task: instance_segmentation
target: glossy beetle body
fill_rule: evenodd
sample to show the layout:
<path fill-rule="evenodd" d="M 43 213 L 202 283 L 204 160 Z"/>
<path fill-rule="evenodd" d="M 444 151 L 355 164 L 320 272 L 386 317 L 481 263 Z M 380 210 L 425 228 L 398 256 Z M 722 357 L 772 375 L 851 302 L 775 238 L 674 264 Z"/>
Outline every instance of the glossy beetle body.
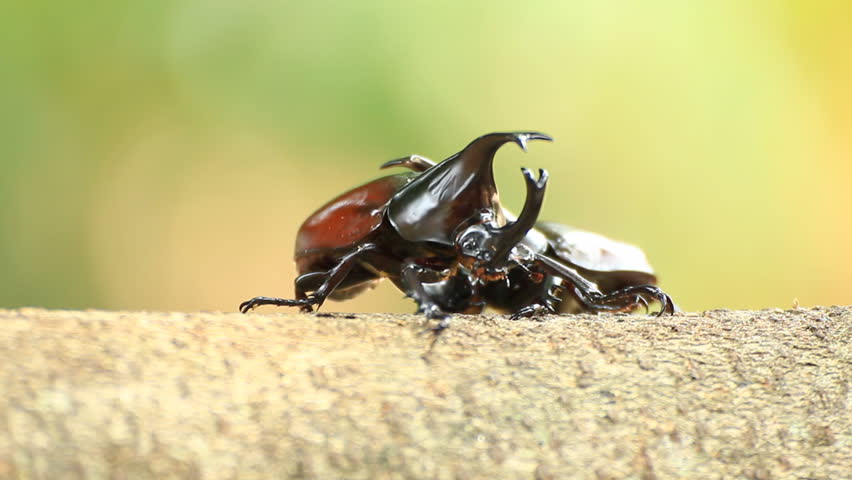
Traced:
<path fill-rule="evenodd" d="M 629 311 L 657 300 L 661 305 L 660 313 L 675 311 L 670 297 L 653 285 L 656 280 L 641 250 L 557 224 L 537 223 L 549 175 L 542 169 L 537 180 L 527 169 L 522 169 L 528 193 L 522 212 L 516 219 L 501 206 L 491 168 L 495 153 L 504 143 L 513 142 L 525 150 L 529 140 L 552 140 L 538 132 L 492 133 L 475 139 L 464 150 L 437 164 L 416 155 L 385 163 L 382 167 L 405 166 L 411 171 L 380 178 L 338 196 L 306 219 L 297 235 L 295 257 L 299 275 L 295 282 L 295 299 L 256 297 L 239 306 L 244 313 L 259 305 L 298 306 L 309 312 L 327 299 L 347 299 L 385 277 L 418 303 L 418 310 L 431 318 L 444 318 L 451 313 L 479 313 L 486 305 L 517 317 L 562 311 Z"/>

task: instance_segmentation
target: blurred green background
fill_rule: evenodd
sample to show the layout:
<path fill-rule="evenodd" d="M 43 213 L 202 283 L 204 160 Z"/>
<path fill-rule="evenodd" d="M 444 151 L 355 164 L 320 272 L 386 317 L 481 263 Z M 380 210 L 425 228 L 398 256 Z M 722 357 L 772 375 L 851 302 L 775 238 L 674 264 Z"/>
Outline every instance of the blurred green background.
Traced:
<path fill-rule="evenodd" d="M 506 203 L 517 210 L 524 199 L 519 166 L 549 168 L 552 177 L 543 216 L 643 246 L 666 289 L 685 309 L 790 307 L 796 297 L 802 304 L 852 304 L 852 221 L 852 54 L 852 1 L 699 2 L 650 1 L 494 2 L 225 2 L 194 0 L 112 2 L 62 0 L 0 3 L 0 306 L 132 309 L 234 310 L 239 302 L 255 295 L 292 296 L 294 234 L 303 218 L 338 192 L 378 176 L 378 164 L 412 152 L 443 160 L 478 135 L 492 131 L 532 129 L 552 134 L 557 142 L 532 144 L 528 154 L 510 146 L 497 155 L 498 181 Z M 413 311 L 413 305 L 387 284 L 350 302 L 326 304 L 329 310 Z"/>

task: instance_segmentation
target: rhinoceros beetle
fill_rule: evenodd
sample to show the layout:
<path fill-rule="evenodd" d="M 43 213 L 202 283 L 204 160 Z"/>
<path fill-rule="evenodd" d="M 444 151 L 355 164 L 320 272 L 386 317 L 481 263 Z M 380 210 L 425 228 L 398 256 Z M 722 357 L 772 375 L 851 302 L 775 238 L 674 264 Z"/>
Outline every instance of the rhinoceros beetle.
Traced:
<path fill-rule="evenodd" d="M 526 167 L 521 169 L 526 184 L 526 201 L 517 218 L 501 206 L 491 167 L 498 148 L 512 141 L 526 152 L 528 141 L 553 139 L 539 132 L 490 133 L 474 140 L 460 152 L 437 164 L 417 154 L 384 163 L 380 168 L 405 167 L 410 171 L 380 178 L 348 191 L 327 203 L 306 219 L 296 235 L 295 258 L 299 274 L 295 281 L 295 299 L 256 297 L 239 305 L 243 314 L 260 305 L 295 306 L 308 313 L 328 299 L 341 300 L 351 298 L 386 277 L 418 304 L 418 313 L 442 320 L 435 331 L 446 328 L 448 313 L 479 313 L 487 306 L 519 318 L 546 313 L 569 312 L 631 311 L 655 301 L 661 304 L 660 313 L 673 313 L 676 308 L 670 297 L 654 285 L 656 277 L 640 249 L 558 224 L 538 223 L 549 173 L 541 168 L 537 179 Z"/>

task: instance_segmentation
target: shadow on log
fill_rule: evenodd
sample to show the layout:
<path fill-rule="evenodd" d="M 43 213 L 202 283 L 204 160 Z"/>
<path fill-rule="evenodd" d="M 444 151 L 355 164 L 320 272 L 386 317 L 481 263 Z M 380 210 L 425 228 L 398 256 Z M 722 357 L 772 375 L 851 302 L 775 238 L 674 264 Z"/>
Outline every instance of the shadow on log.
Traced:
<path fill-rule="evenodd" d="M 793 310 L 717 311 L 657 318 L 642 316 L 553 316 L 541 321 L 511 321 L 499 316 L 457 316 L 428 355 L 429 335 L 419 335 L 429 325 L 422 317 L 401 315 L 290 314 L 268 310 L 264 315 L 24 310 L 0 310 L 0 478 L 442 478 L 803 478 L 846 479 L 852 470 L 852 308 L 834 307 Z"/>

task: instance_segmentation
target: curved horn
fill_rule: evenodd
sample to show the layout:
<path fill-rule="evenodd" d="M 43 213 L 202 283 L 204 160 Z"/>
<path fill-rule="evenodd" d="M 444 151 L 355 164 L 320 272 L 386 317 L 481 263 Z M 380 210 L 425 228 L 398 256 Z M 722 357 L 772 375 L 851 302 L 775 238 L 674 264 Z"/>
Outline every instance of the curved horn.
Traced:
<path fill-rule="evenodd" d="M 521 170 L 525 180 L 527 192 L 525 203 L 521 213 L 517 220 L 501 228 L 495 230 L 495 234 L 500 237 L 498 250 L 495 254 L 494 259 L 506 259 L 513 248 L 521 242 L 528 232 L 536 223 L 543 204 L 544 196 L 549 175 L 547 171 L 539 168 L 539 177 L 537 181 L 528 169 L 522 167 Z"/>
<path fill-rule="evenodd" d="M 470 143 L 461 151 L 422 173 L 404 187 L 393 197 L 388 208 L 388 218 L 403 238 L 410 241 L 429 241 L 452 245 L 452 234 L 460 223 L 485 208 L 491 209 L 501 215 L 501 209 L 492 170 L 493 158 L 499 148 L 509 142 L 515 142 L 525 151 L 530 140 L 543 140 L 552 141 L 551 137 L 539 132 L 511 132 L 507 133 L 493 133 L 481 136 Z"/>

